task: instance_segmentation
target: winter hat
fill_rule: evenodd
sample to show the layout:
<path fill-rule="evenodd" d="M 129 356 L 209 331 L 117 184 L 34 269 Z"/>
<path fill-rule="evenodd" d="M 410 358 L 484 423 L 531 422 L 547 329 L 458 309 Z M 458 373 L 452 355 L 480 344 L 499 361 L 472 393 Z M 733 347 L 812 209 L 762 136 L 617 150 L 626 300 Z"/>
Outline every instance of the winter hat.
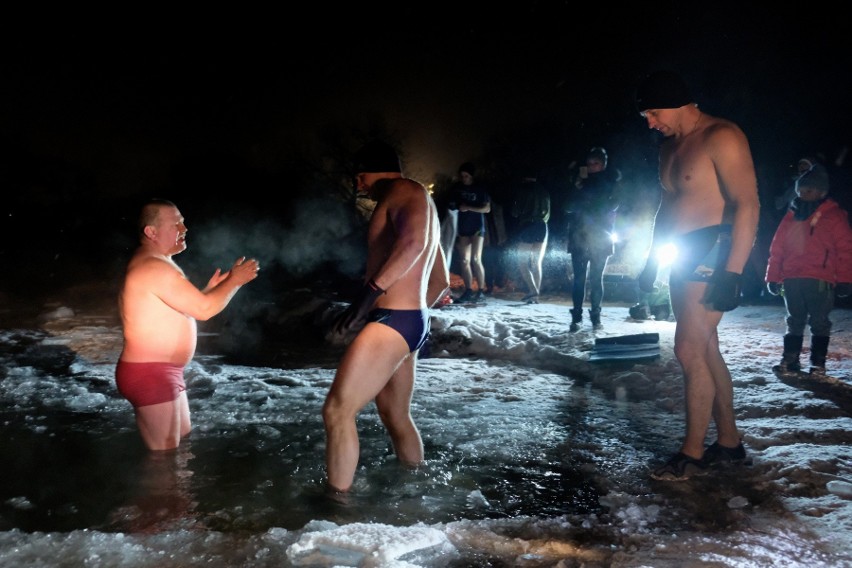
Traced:
<path fill-rule="evenodd" d="M 399 158 L 393 147 L 386 143 L 378 140 L 374 140 L 364 145 L 354 156 L 354 173 L 369 173 L 390 172 L 401 173 L 401 168 Z"/>
<path fill-rule="evenodd" d="M 812 168 L 815 162 L 814 159 L 808 157 L 804 157 L 798 160 L 797 166 L 801 166 L 804 165 L 806 170 Z"/>
<path fill-rule="evenodd" d="M 823 194 L 827 194 L 830 188 L 828 172 L 822 164 L 816 163 L 796 180 L 796 190 L 802 187 L 807 187 L 815 189 Z"/>
<path fill-rule="evenodd" d="M 476 170 L 475 165 L 471 162 L 465 162 L 458 168 L 458 173 L 467 172 L 469 175 L 474 176 Z"/>
<path fill-rule="evenodd" d="M 601 147 L 594 147 L 589 150 L 587 155 L 587 159 L 597 159 L 606 167 L 608 159 L 607 153 L 605 149 Z"/>
<path fill-rule="evenodd" d="M 646 76 L 640 83 L 636 91 L 635 98 L 636 107 L 639 112 L 643 112 L 649 109 L 658 109 L 677 108 L 694 102 L 692 95 L 682 78 L 676 73 L 669 71 L 657 71 Z"/>

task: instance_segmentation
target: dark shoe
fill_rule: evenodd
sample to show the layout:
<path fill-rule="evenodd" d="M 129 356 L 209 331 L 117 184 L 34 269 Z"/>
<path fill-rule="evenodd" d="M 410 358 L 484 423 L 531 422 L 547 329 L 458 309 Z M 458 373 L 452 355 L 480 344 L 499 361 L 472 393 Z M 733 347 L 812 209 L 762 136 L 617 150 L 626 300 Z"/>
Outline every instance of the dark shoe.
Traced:
<path fill-rule="evenodd" d="M 534 293 L 530 293 L 523 297 L 522 301 L 528 304 L 538 304 L 539 300 L 538 299 L 539 295 Z"/>
<path fill-rule="evenodd" d="M 801 368 L 799 364 L 795 363 L 790 364 L 782 361 L 782 363 L 778 365 L 772 367 L 772 371 L 784 377 L 797 377 L 801 372 Z"/>
<path fill-rule="evenodd" d="M 600 308 L 594 308 L 589 310 L 590 321 L 591 321 L 594 330 L 599 330 L 603 328 L 600 318 L 601 310 Z"/>
<path fill-rule="evenodd" d="M 722 446 L 717 441 L 705 449 L 702 460 L 706 466 L 721 463 L 737 463 L 746 460 L 746 452 L 742 443 L 733 448 Z"/>
<path fill-rule="evenodd" d="M 679 451 L 673 456 L 662 466 L 654 470 L 651 474 L 652 479 L 667 481 L 683 481 L 695 476 L 705 475 L 708 471 L 706 466 L 702 459 L 696 459 L 686 455 Z"/>
<path fill-rule="evenodd" d="M 576 332 L 580 330 L 580 323 L 576 322 L 572 322 L 569 328 L 569 332 Z"/>
<path fill-rule="evenodd" d="M 475 302 L 484 302 L 485 300 L 485 295 L 484 293 L 481 289 L 477 291 L 473 297 L 472 301 Z"/>
<path fill-rule="evenodd" d="M 784 347 L 782 355 L 782 359 L 777 370 L 773 368 L 777 372 L 792 375 L 796 374 L 801 370 L 800 361 L 800 355 L 802 348 L 803 340 L 803 336 L 799 335 L 786 334 L 783 338 Z"/>
<path fill-rule="evenodd" d="M 810 366 L 809 373 L 811 377 L 819 378 L 823 378 L 827 377 L 826 370 L 824 366 Z"/>
<path fill-rule="evenodd" d="M 471 289 L 467 289 L 459 298 L 455 300 L 455 303 L 467 303 L 473 301 L 473 293 Z"/>
<path fill-rule="evenodd" d="M 645 320 L 649 319 L 648 309 L 645 304 L 638 303 L 628 309 L 629 314 L 632 319 L 637 320 Z"/>
<path fill-rule="evenodd" d="M 811 338 L 811 345 L 810 362 L 811 368 L 824 368 L 826 363 L 827 353 L 830 337 L 813 335 Z"/>
<path fill-rule="evenodd" d="M 669 308 L 665 305 L 659 305 L 657 306 L 653 306 L 650 308 L 651 314 L 656 321 L 668 321 L 671 315 Z"/>

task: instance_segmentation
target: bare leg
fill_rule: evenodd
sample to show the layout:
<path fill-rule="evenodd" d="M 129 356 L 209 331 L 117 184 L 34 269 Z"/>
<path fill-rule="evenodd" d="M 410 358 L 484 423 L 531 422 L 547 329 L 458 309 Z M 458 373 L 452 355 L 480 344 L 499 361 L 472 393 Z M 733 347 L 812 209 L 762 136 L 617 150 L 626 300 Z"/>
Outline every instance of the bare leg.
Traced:
<path fill-rule="evenodd" d="M 519 271 L 527 287 L 530 294 L 538 295 L 540 291 L 536 281 L 534 272 L 535 260 L 535 248 L 537 245 L 533 243 L 520 243 L 518 246 L 518 265 Z"/>
<path fill-rule="evenodd" d="M 473 276 L 475 276 L 479 290 L 484 290 L 486 285 L 485 271 L 482 259 L 482 255 L 484 243 L 484 236 L 475 236 L 470 238 L 471 240 L 471 262 L 470 264 Z"/>
<path fill-rule="evenodd" d="M 189 434 L 191 430 L 190 414 L 187 396 L 185 390 L 173 401 L 135 408 L 136 422 L 143 440 L 149 450 L 169 450 L 177 448 L 181 439 Z"/>
<path fill-rule="evenodd" d="M 531 253 L 534 255 L 531 259 L 531 263 L 532 275 L 537 293 L 540 293 L 543 275 L 543 261 L 547 242 L 547 238 L 541 243 L 534 244 Z"/>
<path fill-rule="evenodd" d="M 424 460 L 424 452 L 421 436 L 410 414 L 410 404 L 414 388 L 415 378 L 416 354 L 412 354 L 405 358 L 388 383 L 375 398 L 379 414 L 391 437 L 397 458 L 402 462 L 409 465 L 418 465 Z"/>
<path fill-rule="evenodd" d="M 736 447 L 740 442 L 740 435 L 736 423 L 733 400 L 734 398 L 732 378 L 729 370 L 721 354 L 718 343 L 718 335 L 714 335 L 707 357 L 715 385 L 715 395 L 712 414 L 716 427 L 718 440 L 721 445 L 728 447 Z"/>
<path fill-rule="evenodd" d="M 457 242 L 457 249 L 460 256 L 459 263 L 461 274 L 466 290 L 472 290 L 472 282 L 471 257 L 472 253 L 471 248 L 471 237 L 459 236 Z"/>
<path fill-rule="evenodd" d="M 377 323 L 368 323 L 348 347 L 341 361 L 323 407 L 323 418 L 327 435 L 326 456 L 328 482 L 332 489 L 339 491 L 348 491 L 352 485 L 360 454 L 356 417 L 360 410 L 383 390 L 401 363 L 409 354 L 408 345 L 399 333 L 387 326 Z"/>
<path fill-rule="evenodd" d="M 686 411 L 686 434 L 681 449 L 684 454 L 699 459 L 703 454 L 705 440 L 711 417 L 716 418 L 720 444 L 736 446 L 739 440 L 734 418 L 732 380 L 719 350 L 717 328 L 723 312 L 708 310 L 700 301 L 705 289 L 705 284 L 689 282 L 678 282 L 671 285 L 672 304 L 677 321 L 674 346 L 675 354 L 683 369 L 685 385 Z"/>

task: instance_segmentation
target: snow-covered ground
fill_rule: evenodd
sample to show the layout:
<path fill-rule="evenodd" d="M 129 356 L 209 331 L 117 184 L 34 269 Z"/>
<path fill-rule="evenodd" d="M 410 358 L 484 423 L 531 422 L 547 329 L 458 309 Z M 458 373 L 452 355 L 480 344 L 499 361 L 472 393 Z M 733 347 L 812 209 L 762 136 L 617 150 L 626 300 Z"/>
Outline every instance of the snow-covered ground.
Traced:
<path fill-rule="evenodd" d="M 852 566 L 852 310 L 835 310 L 827 380 L 780 380 L 770 370 L 779 361 L 785 317 L 782 304 L 745 305 L 723 316 L 719 338 L 734 378 L 737 416 L 751 463 L 679 483 L 652 481 L 647 471 L 677 449 L 683 432 L 682 378 L 671 349 L 674 323 L 630 320 L 626 304 L 605 305 L 602 331 L 567 332 L 570 316 L 564 296 L 544 296 L 539 305 L 524 305 L 516 292 L 489 299 L 486 307 L 434 309 L 430 357 L 420 360 L 413 412 L 426 445 L 427 463 L 417 471 L 401 472 L 388 454 L 388 441 L 371 407 L 361 416 L 362 462 L 350 502 L 332 502 L 321 493 L 324 442 L 319 407 L 335 370 L 327 357 L 313 366 L 285 342 L 263 349 L 264 333 L 227 325 L 206 338 L 186 373 L 195 427 L 191 440 L 173 462 L 151 463 L 140 448 L 129 405 L 115 392 L 111 373 L 121 345 L 115 310 L 61 300 L 43 307 L 37 325 L 22 325 L 12 305 L 0 314 L 0 412 L 5 470 L 0 477 L 0 566 L 392 566 L 396 567 L 497 566 L 549 567 L 596 566 L 788 566 L 829 567 Z M 661 357 L 637 363 L 591 363 L 588 359 L 595 337 L 659 332 Z M 289 307 L 269 310 L 268 319 L 281 329 L 311 320 L 321 327 L 340 305 L 308 296 Z M 248 365 L 216 353 L 217 346 L 244 336 L 245 350 L 277 352 L 275 365 Z"/>

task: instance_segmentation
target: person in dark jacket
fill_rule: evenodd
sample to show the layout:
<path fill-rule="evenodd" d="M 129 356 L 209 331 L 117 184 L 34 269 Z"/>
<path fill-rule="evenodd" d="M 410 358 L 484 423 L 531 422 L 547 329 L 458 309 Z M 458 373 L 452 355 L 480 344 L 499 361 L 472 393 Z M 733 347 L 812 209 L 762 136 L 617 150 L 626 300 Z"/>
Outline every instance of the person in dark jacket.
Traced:
<path fill-rule="evenodd" d="M 771 243 L 765 279 L 768 291 L 775 296 L 782 293 L 787 311 L 782 360 L 774 369 L 782 375 L 796 375 L 801 371 L 800 359 L 806 325 L 810 324 L 810 375 L 824 376 L 832 322 L 829 317 L 836 297 L 848 297 L 852 291 L 852 229 L 849 224 L 848 213 L 829 197 L 829 177 L 824 167 L 819 164 L 815 164 L 797 179 L 795 189 L 797 194 L 779 225 Z"/>
<path fill-rule="evenodd" d="M 579 168 L 579 173 L 574 183 L 574 189 L 567 205 L 566 212 L 568 223 L 568 251 L 571 255 L 573 274 L 572 298 L 573 302 L 571 332 L 579 331 L 582 320 L 582 308 L 586 293 L 587 275 L 590 288 L 590 319 L 594 329 L 601 329 L 600 313 L 603 294 L 603 276 L 608 260 L 614 253 L 614 243 L 613 239 L 616 211 L 619 205 L 618 187 L 622 174 L 616 169 L 607 169 L 608 155 L 604 148 L 594 147 L 588 153 L 584 167 Z"/>

